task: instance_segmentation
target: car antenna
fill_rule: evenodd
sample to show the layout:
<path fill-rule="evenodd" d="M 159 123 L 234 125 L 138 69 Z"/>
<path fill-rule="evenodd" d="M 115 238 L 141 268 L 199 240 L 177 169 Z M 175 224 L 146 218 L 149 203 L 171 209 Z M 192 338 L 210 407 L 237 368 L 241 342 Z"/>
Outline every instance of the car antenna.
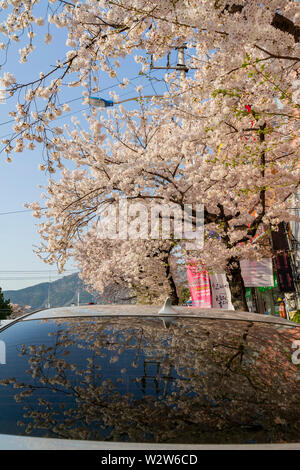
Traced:
<path fill-rule="evenodd" d="M 177 313 L 172 307 L 171 299 L 168 296 L 164 304 L 164 305 L 158 313 L 161 314 L 177 314 Z"/>

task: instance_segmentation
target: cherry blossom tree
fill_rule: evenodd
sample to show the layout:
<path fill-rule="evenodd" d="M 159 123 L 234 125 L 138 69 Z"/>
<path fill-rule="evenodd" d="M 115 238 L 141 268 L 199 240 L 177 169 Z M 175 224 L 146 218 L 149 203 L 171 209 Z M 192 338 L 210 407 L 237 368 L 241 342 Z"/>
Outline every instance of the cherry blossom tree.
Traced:
<path fill-rule="evenodd" d="M 178 304 L 179 294 L 176 283 L 176 275 L 179 269 L 174 256 L 172 242 L 163 240 L 154 242 L 150 240 L 130 240 L 124 241 L 108 240 L 101 240 L 92 230 L 75 246 L 74 256 L 81 270 L 80 275 L 86 283 L 101 293 L 113 278 L 121 285 L 130 285 L 134 292 L 139 303 L 162 303 L 168 295 L 174 304 Z"/>
<path fill-rule="evenodd" d="M 86 102 L 90 93 L 99 91 L 99 69 L 114 77 L 119 64 L 118 59 L 142 50 L 156 58 L 161 58 L 172 49 L 183 45 L 196 51 L 195 58 L 191 60 L 190 66 L 200 67 L 200 73 L 207 84 L 219 77 L 226 77 L 242 66 L 246 52 L 266 65 L 265 75 L 269 72 L 268 67 L 275 71 L 286 61 L 288 73 L 295 75 L 299 62 L 299 40 L 300 36 L 299 15 L 299 3 L 295 0 L 242 0 L 236 2 L 232 0 L 158 0 L 150 3 L 145 0 L 88 0 L 84 2 L 55 0 L 45 2 L 45 17 L 38 16 L 41 10 L 37 8 L 39 1 L 3 0 L 0 6 L 7 15 L 0 28 L 5 40 L 0 46 L 8 54 L 10 43 L 23 41 L 24 45 L 19 51 L 21 64 L 30 61 L 30 55 L 40 42 L 39 27 L 48 26 L 44 41 L 50 44 L 56 28 L 66 30 L 66 43 L 67 51 L 64 57 L 58 57 L 56 65 L 42 71 L 25 84 L 7 70 L 1 79 L 9 95 L 18 95 L 17 110 L 10 112 L 17 122 L 14 127 L 15 135 L 13 139 L 4 140 L 5 151 L 9 154 L 14 150 L 21 153 L 27 140 L 29 149 L 33 149 L 36 142 L 44 142 L 48 151 L 48 171 L 54 171 L 51 153 L 60 151 L 60 127 L 50 125 L 64 111 L 68 110 L 68 105 L 62 106 L 59 99 L 61 90 L 66 83 L 71 87 L 84 86 L 83 96 Z M 145 70 L 149 64 L 144 54 L 135 58 Z M 27 32 L 28 40 L 22 39 Z M 289 89 L 293 86 L 290 80 Z"/>
<path fill-rule="evenodd" d="M 205 246 L 201 252 L 186 253 L 186 258 L 195 257 L 210 270 L 226 270 L 230 277 L 231 287 L 237 289 L 237 298 L 242 299 L 244 290 L 239 263 L 241 258 L 270 256 L 269 249 L 250 243 L 262 224 L 273 227 L 280 221 L 290 218 L 289 199 L 299 186 L 298 150 L 295 144 L 296 137 L 294 132 L 296 119 L 287 120 L 288 113 L 293 111 L 293 103 L 290 111 L 276 106 L 273 83 L 267 81 L 258 86 L 264 87 L 264 97 L 256 99 L 250 110 L 246 109 L 244 91 L 236 86 L 237 79 L 247 87 L 252 78 L 248 65 L 224 88 L 212 92 L 210 99 L 200 105 L 195 92 L 155 105 L 153 100 L 149 106 L 142 105 L 140 111 L 127 111 L 123 108 L 111 111 L 109 118 L 88 117 L 90 132 L 73 127 L 62 145 L 61 158 L 75 162 L 80 169 L 63 171 L 61 181 L 51 180 L 48 189 L 46 220 L 40 227 L 40 233 L 45 242 L 40 251 L 48 253 L 47 261 L 60 263 L 61 268 L 69 256 L 75 253 L 84 270 L 84 275 L 90 282 L 95 275 L 90 259 L 94 257 L 94 265 L 98 267 L 98 278 L 103 282 L 105 269 L 109 276 L 115 274 L 119 277 L 121 264 L 125 277 L 133 274 L 133 255 L 136 268 L 149 248 L 153 253 L 158 249 L 157 240 L 118 241 L 108 244 L 97 237 L 97 219 L 101 208 L 118 204 L 121 197 L 147 204 L 158 201 L 184 208 L 185 204 L 199 203 L 205 206 L 204 219 L 206 230 Z M 155 262 L 151 267 L 153 280 L 156 285 L 158 268 Z M 41 207 L 35 203 L 30 206 L 38 217 L 42 216 Z M 245 302 L 236 306 L 246 308 Z M 92 220 L 96 224 L 91 228 Z"/>
<path fill-rule="evenodd" d="M 36 141 L 44 143 L 48 152 L 48 161 L 44 168 L 53 173 L 56 167 L 62 170 L 61 181 L 49 181 L 46 220 L 40 227 L 48 262 L 59 262 L 61 268 L 69 255 L 75 254 L 80 261 L 87 250 L 81 237 L 92 234 L 91 223 L 98 215 L 99 208 L 109 204 L 117 204 L 120 197 L 149 202 L 157 201 L 174 204 L 181 208 L 186 204 L 205 204 L 206 248 L 200 253 L 184 253 L 188 260 L 191 255 L 211 270 L 226 270 L 236 296 L 235 307 L 247 309 L 239 262 L 241 258 L 264 256 L 266 249 L 250 242 L 262 225 L 273 228 L 282 220 L 290 220 L 289 199 L 299 186 L 299 107 L 298 92 L 295 86 L 299 76 L 300 46 L 299 5 L 298 1 L 262 0 L 221 1 L 169 0 L 150 3 L 143 0 L 103 1 L 90 0 L 85 2 L 48 2 L 54 5 L 48 20 L 52 27 L 67 28 L 67 57 L 58 59 L 57 65 L 26 84 L 20 83 L 7 71 L 2 78 L 9 94 L 20 96 L 16 111 L 12 113 L 16 121 L 14 138 L 3 142 L 7 153 L 13 150 L 23 151 L 26 138 L 31 149 Z M 64 130 L 50 124 L 67 108 L 60 106 L 59 99 L 63 84 L 69 80 L 69 86 L 83 86 L 83 101 L 88 102 L 89 94 L 99 91 L 99 70 L 115 75 L 119 59 L 139 51 L 136 59 L 145 73 L 149 65 L 146 54 L 153 55 L 154 60 L 183 45 L 190 52 L 187 68 L 196 69 L 193 76 L 179 79 L 174 73 L 165 77 L 170 90 L 160 102 L 154 98 L 148 106 L 140 99 L 141 109 L 130 112 L 121 107 L 100 120 L 93 109 L 88 117 L 89 131 L 74 127 Z M 20 51 L 21 61 L 25 62 L 34 46 L 34 29 L 45 21 L 34 16 L 33 2 L 2 2 L 2 9 L 10 5 L 13 10 L 1 30 L 11 40 L 18 40 L 19 31 L 28 30 L 29 45 Z M 142 243 L 121 244 L 122 248 L 116 243 L 113 251 L 126 250 L 131 262 L 142 249 Z M 157 253 L 157 241 L 143 245 L 145 252 Z M 64 169 L 64 160 L 75 162 L 79 169 L 72 171 Z M 37 216 L 41 215 L 40 205 L 32 204 Z M 123 273 L 128 278 L 131 263 Z M 140 269 L 137 256 L 134 270 Z M 51 34 L 47 32 L 46 42 L 51 41 Z M 103 243 L 98 252 L 103 253 Z M 47 103 L 41 107 L 42 99 Z"/>

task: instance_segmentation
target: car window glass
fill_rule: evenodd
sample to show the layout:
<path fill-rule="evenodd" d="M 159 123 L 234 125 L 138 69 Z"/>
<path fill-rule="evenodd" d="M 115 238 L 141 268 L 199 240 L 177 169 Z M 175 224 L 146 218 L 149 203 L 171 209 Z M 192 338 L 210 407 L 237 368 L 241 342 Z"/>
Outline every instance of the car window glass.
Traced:
<path fill-rule="evenodd" d="M 165 319 L 155 318 L 99 317 L 81 320 L 77 319 L 35 320 L 17 323 L 0 333 L 0 339 L 6 346 L 6 364 L 0 364 L 0 433 L 80 439 L 141 442 L 202 443 L 300 442 L 299 366 L 294 345 L 300 338 L 299 327 L 241 321 L 189 318 Z"/>

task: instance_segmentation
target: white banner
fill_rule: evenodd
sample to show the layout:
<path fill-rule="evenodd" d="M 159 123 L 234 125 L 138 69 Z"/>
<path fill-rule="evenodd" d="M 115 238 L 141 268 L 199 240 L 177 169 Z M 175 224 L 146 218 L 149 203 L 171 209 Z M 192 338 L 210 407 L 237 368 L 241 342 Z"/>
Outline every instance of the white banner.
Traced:
<path fill-rule="evenodd" d="M 212 295 L 212 308 L 219 308 L 229 310 L 235 310 L 231 300 L 231 294 L 228 281 L 227 280 L 226 275 L 222 273 L 223 274 L 211 274 L 210 279 Z"/>
<path fill-rule="evenodd" d="M 245 287 L 273 287 L 274 285 L 272 258 L 265 258 L 259 261 L 251 260 L 240 260 L 241 271 L 244 282 Z"/>

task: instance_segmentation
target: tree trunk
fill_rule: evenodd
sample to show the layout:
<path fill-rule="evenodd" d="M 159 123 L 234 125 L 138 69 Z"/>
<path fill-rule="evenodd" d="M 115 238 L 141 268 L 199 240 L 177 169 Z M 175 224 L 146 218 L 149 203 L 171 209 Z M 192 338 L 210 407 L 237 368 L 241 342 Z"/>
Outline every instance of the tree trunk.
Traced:
<path fill-rule="evenodd" d="M 227 276 L 231 292 L 232 298 L 232 302 L 234 306 L 235 310 L 249 311 L 246 300 L 245 293 L 245 289 L 244 282 L 242 277 L 240 263 L 238 258 L 232 257 L 229 261 L 227 265 Z"/>
<path fill-rule="evenodd" d="M 169 261 L 169 256 L 165 259 L 166 267 L 166 277 L 168 281 L 169 287 L 169 296 L 173 305 L 178 305 L 179 303 L 179 298 L 177 292 L 176 285 L 171 272 Z"/>
<path fill-rule="evenodd" d="M 172 305 L 178 305 L 179 303 L 179 298 L 177 294 L 176 286 L 173 278 L 172 275 L 169 275 L 168 280 L 170 289 L 169 294 L 170 300 L 171 298 Z"/>

